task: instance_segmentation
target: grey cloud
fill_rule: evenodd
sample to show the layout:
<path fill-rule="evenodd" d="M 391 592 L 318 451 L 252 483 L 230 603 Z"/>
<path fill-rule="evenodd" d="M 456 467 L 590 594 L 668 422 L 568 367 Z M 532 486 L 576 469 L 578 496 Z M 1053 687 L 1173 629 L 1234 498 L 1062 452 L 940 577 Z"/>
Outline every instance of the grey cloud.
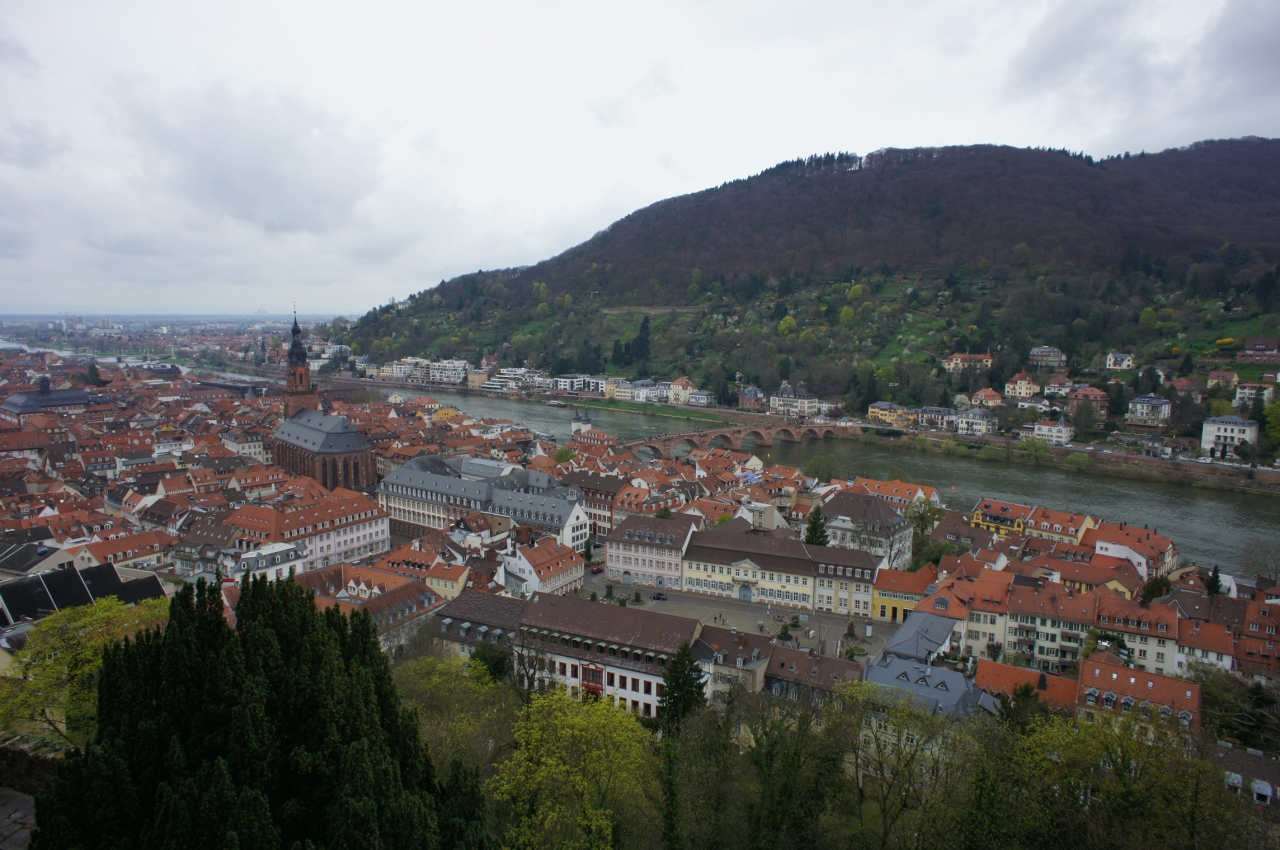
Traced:
<path fill-rule="evenodd" d="M 129 256 L 156 256 L 164 254 L 161 242 L 157 237 L 150 235 L 131 233 L 107 235 L 92 235 L 84 239 L 85 244 L 100 251 Z"/>
<path fill-rule="evenodd" d="M 327 232 L 347 221 L 360 201 L 377 189 L 379 155 L 375 144 L 352 133 L 337 118 L 293 95 L 235 94 L 220 86 L 203 92 L 167 98 L 137 96 L 137 91 L 127 91 L 120 97 L 136 137 L 157 157 L 147 165 L 185 200 L 273 232 Z"/>
<path fill-rule="evenodd" d="M 1280 4 L 1266 0 L 1233 0 L 1225 5 L 1216 23 L 1205 36 L 1202 53 L 1203 69 L 1209 88 L 1218 96 L 1240 99 L 1261 95 L 1269 99 L 1274 99 L 1280 86 Z"/>
<path fill-rule="evenodd" d="M 1008 67 L 1003 92 L 1012 101 L 1036 100 L 1065 123 L 1093 126 L 1100 136 L 1094 140 L 1110 151 L 1142 143 L 1150 149 L 1207 138 L 1250 134 L 1273 135 L 1280 131 L 1280 6 L 1265 0 L 1231 0 L 1186 41 L 1157 44 L 1144 35 L 1151 6 L 1098 0 L 1059 3 L 1034 27 Z"/>
<path fill-rule="evenodd" d="M 10 122 L 8 126 L 0 131 L 0 162 L 27 168 L 39 169 L 47 166 L 52 159 L 65 150 L 65 145 L 41 124 Z"/>
<path fill-rule="evenodd" d="M 1153 59 L 1154 45 L 1134 32 L 1139 5 L 1116 0 L 1094 0 L 1090 2 L 1064 2 L 1053 8 L 1029 34 L 1026 42 L 1010 63 L 1005 92 L 1014 99 L 1032 97 L 1063 88 L 1087 97 L 1095 106 L 1106 101 L 1140 101 L 1149 93 L 1157 79 L 1171 73 Z"/>
<path fill-rule="evenodd" d="M 32 243 L 30 235 L 24 228 L 0 222 L 0 257 L 15 259 L 25 256 Z"/>
<path fill-rule="evenodd" d="M 36 62 L 21 42 L 0 31 L 0 66 L 5 66 L 22 71 L 30 71 L 35 69 Z"/>

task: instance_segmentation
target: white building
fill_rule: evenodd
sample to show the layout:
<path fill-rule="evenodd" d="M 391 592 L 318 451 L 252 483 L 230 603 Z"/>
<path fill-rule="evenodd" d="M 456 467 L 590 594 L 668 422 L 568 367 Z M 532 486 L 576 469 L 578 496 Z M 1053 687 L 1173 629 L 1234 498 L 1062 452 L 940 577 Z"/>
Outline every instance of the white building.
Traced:
<path fill-rule="evenodd" d="M 1237 445 L 1244 442 L 1254 445 L 1258 443 L 1259 427 L 1258 422 L 1233 415 L 1208 418 L 1203 424 L 1201 447 L 1206 452 L 1222 454 L 1224 450 L 1229 452 Z"/>
<path fill-rule="evenodd" d="M 1126 415 L 1126 422 L 1131 425 L 1154 427 L 1164 427 L 1168 425 L 1170 420 L 1172 405 L 1169 400 L 1155 394 L 1150 394 L 1134 398 L 1129 402 Z"/>
<path fill-rule="evenodd" d="M 1074 434 L 1074 427 L 1063 419 L 1056 420 L 1038 420 L 1034 426 L 1034 437 L 1045 441 L 1052 445 L 1059 446 L 1064 446 L 1069 444 Z"/>
<path fill-rule="evenodd" d="M 1134 368 L 1134 358 L 1132 354 L 1121 352 L 1110 352 L 1106 358 L 1106 368 L 1109 370 L 1122 371 Z"/>
<path fill-rule="evenodd" d="M 350 497 L 330 496 L 318 502 L 295 508 L 260 505 L 247 505 L 240 508 L 227 519 L 226 524 L 242 532 L 236 547 L 245 550 L 254 550 L 272 543 L 294 544 L 300 554 L 298 573 L 352 561 L 391 550 L 388 514 L 366 496 L 358 494 Z"/>
<path fill-rule="evenodd" d="M 429 378 L 432 382 L 455 383 L 463 383 L 470 368 L 468 361 L 454 359 L 434 362 L 429 365 Z"/>
<path fill-rule="evenodd" d="M 996 433 L 998 425 L 997 417 L 987 409 L 980 407 L 973 407 L 958 414 L 955 419 L 957 435 L 966 435 L 983 436 Z"/>
<path fill-rule="evenodd" d="M 816 416 L 819 410 L 819 403 L 817 398 L 807 390 L 795 388 L 784 382 L 777 392 L 770 397 L 770 412 L 774 414 L 791 417 L 810 416 Z"/>
<path fill-rule="evenodd" d="M 1237 385 L 1234 404 L 1237 408 L 1251 407 L 1260 395 L 1264 403 L 1268 405 L 1274 401 L 1275 393 L 1275 388 L 1273 384 L 1241 382 Z"/>

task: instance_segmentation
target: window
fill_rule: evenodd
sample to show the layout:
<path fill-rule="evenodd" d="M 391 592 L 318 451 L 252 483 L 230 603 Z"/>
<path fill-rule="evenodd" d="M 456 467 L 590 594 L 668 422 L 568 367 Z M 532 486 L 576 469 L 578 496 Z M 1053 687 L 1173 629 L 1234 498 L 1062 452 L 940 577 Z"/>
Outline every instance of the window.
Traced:
<path fill-rule="evenodd" d="M 615 674 L 610 671 L 607 675 L 607 685 L 612 688 L 615 684 Z"/>

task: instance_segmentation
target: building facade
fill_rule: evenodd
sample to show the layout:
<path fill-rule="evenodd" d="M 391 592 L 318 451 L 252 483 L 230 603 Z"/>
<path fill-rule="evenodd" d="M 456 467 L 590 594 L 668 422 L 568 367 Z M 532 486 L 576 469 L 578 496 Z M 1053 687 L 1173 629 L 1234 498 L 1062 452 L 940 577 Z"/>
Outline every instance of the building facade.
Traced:
<path fill-rule="evenodd" d="M 605 539 L 607 576 L 612 580 L 625 585 L 635 584 L 647 587 L 678 589 L 682 587 L 682 563 L 685 550 L 693 533 L 697 528 L 697 522 L 689 517 L 662 519 L 633 515 L 625 519 Z"/>
<path fill-rule="evenodd" d="M 277 428 L 274 435 L 274 458 L 277 465 L 292 474 L 311 477 L 327 489 L 342 488 L 367 491 L 377 483 L 377 466 L 372 447 L 362 432 L 353 427 L 345 417 L 326 415 L 308 408 L 301 408 Z"/>

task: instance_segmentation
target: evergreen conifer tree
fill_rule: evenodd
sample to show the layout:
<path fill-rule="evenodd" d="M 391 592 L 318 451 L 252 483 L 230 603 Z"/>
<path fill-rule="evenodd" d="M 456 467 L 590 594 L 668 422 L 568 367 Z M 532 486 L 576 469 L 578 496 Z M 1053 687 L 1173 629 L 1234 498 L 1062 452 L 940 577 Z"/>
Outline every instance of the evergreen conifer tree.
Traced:
<path fill-rule="evenodd" d="M 1222 591 L 1222 582 L 1219 567 L 1215 564 L 1206 583 L 1206 592 L 1210 595 L 1219 595 Z"/>
<path fill-rule="evenodd" d="M 649 317 L 647 313 L 643 318 L 636 337 L 630 344 L 629 356 L 633 362 L 643 362 L 648 359 L 651 349 L 651 338 Z"/>
<path fill-rule="evenodd" d="M 204 583 L 182 588 L 171 602 L 169 625 L 107 649 L 98 688 L 98 731 L 92 743 L 63 760 L 45 794 L 39 798 L 32 848 L 284 848 L 324 847 L 415 848 L 437 845 L 440 820 L 463 847 L 483 847 L 483 815 L 476 817 L 473 790 L 445 795 L 462 808 L 442 807 L 431 762 L 421 738 L 415 713 L 402 707 L 370 616 L 360 611 L 348 618 L 335 608 L 317 611 L 311 594 L 293 581 L 270 582 L 258 577 L 242 585 L 234 629 L 224 620 L 221 588 Z"/>
<path fill-rule="evenodd" d="M 666 668 L 659 705 L 659 720 L 664 730 L 675 731 L 687 716 L 707 705 L 704 686 L 705 675 L 695 659 L 688 643 L 683 643 Z"/>
<path fill-rule="evenodd" d="M 827 546 L 829 542 L 829 536 L 822 510 L 820 505 L 815 505 L 810 513 L 805 532 L 804 542 L 810 545 Z"/>

